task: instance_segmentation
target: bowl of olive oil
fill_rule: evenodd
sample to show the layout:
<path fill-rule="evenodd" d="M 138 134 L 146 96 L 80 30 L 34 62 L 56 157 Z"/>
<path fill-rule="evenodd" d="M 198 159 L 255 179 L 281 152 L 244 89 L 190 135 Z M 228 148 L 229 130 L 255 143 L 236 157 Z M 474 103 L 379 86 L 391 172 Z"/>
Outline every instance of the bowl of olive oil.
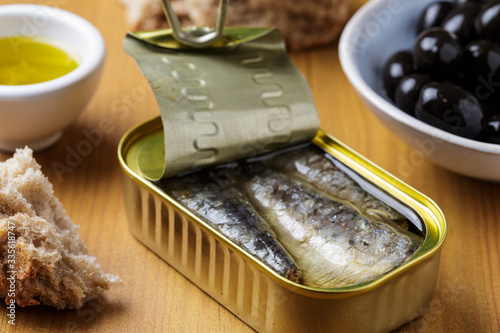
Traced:
<path fill-rule="evenodd" d="M 49 41 L 41 39 L 29 38 L 21 36 L 8 37 L 0 38 L 0 53 L 2 56 L 0 59 L 0 85 L 23 85 L 40 83 L 52 80 L 65 75 L 77 68 L 78 64 L 68 53 L 54 45 Z"/>
<path fill-rule="evenodd" d="M 91 23 L 76 15 L 62 9 L 38 5 L 2 5 L 0 11 L 0 150 L 10 152 L 27 145 L 34 150 L 42 150 L 54 145 L 62 137 L 64 129 L 76 119 L 83 111 L 96 90 L 101 74 L 105 56 L 105 46 L 101 34 Z"/>

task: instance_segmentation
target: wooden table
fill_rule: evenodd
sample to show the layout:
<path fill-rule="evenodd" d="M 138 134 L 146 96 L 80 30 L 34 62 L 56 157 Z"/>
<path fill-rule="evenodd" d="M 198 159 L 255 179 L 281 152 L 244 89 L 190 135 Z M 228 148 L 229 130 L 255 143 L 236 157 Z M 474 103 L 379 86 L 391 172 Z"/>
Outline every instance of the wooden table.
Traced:
<path fill-rule="evenodd" d="M 25 332 L 251 332 L 251 328 L 225 309 L 138 242 L 128 231 L 123 199 L 120 168 L 116 155 L 118 142 L 124 133 L 133 126 L 158 114 L 155 99 L 133 60 L 122 51 L 121 43 L 126 31 L 123 9 L 117 0 L 100 1 L 96 0 L 0 1 L 0 5 L 16 2 L 46 4 L 63 8 L 76 13 L 92 22 L 103 34 L 107 47 L 107 61 L 99 89 L 80 118 L 67 129 L 61 141 L 54 147 L 34 155 L 55 187 L 56 194 L 75 223 L 80 225 L 80 232 L 91 254 L 96 256 L 105 271 L 119 275 L 124 281 L 105 293 L 101 299 L 88 303 L 80 310 L 60 311 L 47 307 L 17 308 L 15 330 L 8 324 L 4 305 L 0 307 L 1 331 Z M 467 178 L 451 173 L 424 160 L 414 161 L 412 172 L 401 172 L 402 161 L 409 161 L 412 151 L 377 121 L 357 96 L 341 70 L 337 52 L 337 44 L 307 52 L 292 54 L 293 59 L 309 80 L 319 110 L 322 128 L 387 170 L 435 200 L 444 212 L 449 224 L 449 234 L 443 249 L 437 290 L 426 314 L 400 328 L 396 332 L 500 332 L 500 185 Z M 99 129 L 99 122 L 104 116 L 112 120 L 113 130 L 69 171 L 58 177 L 53 166 L 58 163 L 64 164 L 69 151 L 75 149 L 84 138 L 84 130 Z M 364 0 L 353 1 L 353 10 L 359 7 Z"/>

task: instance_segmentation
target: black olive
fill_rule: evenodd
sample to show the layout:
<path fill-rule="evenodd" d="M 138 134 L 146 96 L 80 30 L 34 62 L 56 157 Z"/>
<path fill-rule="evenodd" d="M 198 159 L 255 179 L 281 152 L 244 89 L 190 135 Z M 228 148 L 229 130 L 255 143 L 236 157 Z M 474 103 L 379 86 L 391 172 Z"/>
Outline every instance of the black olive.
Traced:
<path fill-rule="evenodd" d="M 491 143 L 500 144 L 500 114 L 497 114 L 490 117 L 485 120 L 485 135 L 483 141 L 485 141 Z"/>
<path fill-rule="evenodd" d="M 500 103 L 499 103 L 496 101 L 490 102 L 492 101 L 488 101 L 486 102 L 482 102 L 483 112 L 485 117 L 489 117 L 495 115 L 500 115 Z"/>
<path fill-rule="evenodd" d="M 402 110 L 410 115 L 415 116 L 415 106 L 418 100 L 420 91 L 423 86 L 434 81 L 429 76 L 421 74 L 411 74 L 402 78 L 396 90 L 395 95 L 395 101 L 397 106 Z"/>
<path fill-rule="evenodd" d="M 500 42 L 500 1 L 492 1 L 482 7 L 475 20 L 475 30 L 479 38 L 484 39 L 489 39 L 498 43 Z"/>
<path fill-rule="evenodd" d="M 422 31 L 432 27 L 436 27 L 440 25 L 445 16 L 453 9 L 453 4 L 449 2 L 443 1 L 432 3 L 428 5 L 422 14 L 419 21 L 418 28 L 418 32 L 422 32 Z"/>
<path fill-rule="evenodd" d="M 466 46 L 462 54 L 463 66 L 463 72 L 469 89 L 479 101 L 488 101 L 500 99 L 500 46 L 490 41 L 480 40 L 471 43 Z"/>
<path fill-rule="evenodd" d="M 415 61 L 418 67 L 427 74 L 439 80 L 447 77 L 452 78 L 456 76 L 461 66 L 461 48 L 460 43 L 455 35 L 441 28 L 430 28 L 420 34 L 414 46 Z"/>
<path fill-rule="evenodd" d="M 490 0 L 456 0 L 454 1 L 456 5 L 462 5 L 466 3 L 474 2 L 477 3 L 485 3 L 489 1 Z"/>
<path fill-rule="evenodd" d="M 433 126 L 453 134 L 472 139 L 477 139 L 482 132 L 483 112 L 480 104 L 477 99 L 464 89 L 458 86 L 447 83 L 434 82 L 424 86 L 421 90 L 419 98 L 415 110 L 415 117 Z"/>
<path fill-rule="evenodd" d="M 417 29 L 421 31 L 411 51 L 401 51 L 391 57 L 385 64 L 383 71 L 383 84 L 387 94 L 401 110 L 435 127 L 463 137 L 500 144 L 500 0 L 442 0 L 428 5 L 420 17 Z"/>
<path fill-rule="evenodd" d="M 475 2 L 469 2 L 461 6 L 457 7 L 449 12 L 447 16 L 442 20 L 441 26 L 450 33 L 454 33 L 462 43 L 463 46 L 474 39 L 476 34 L 475 32 L 474 25 L 476 17 L 482 7 L 482 4 Z"/>
<path fill-rule="evenodd" d="M 400 51 L 391 56 L 386 63 L 383 70 L 383 81 L 384 87 L 388 96 L 394 101 L 394 93 L 397 86 L 402 78 L 407 75 L 415 72 L 415 67 L 414 63 L 413 56 L 410 51 Z"/>

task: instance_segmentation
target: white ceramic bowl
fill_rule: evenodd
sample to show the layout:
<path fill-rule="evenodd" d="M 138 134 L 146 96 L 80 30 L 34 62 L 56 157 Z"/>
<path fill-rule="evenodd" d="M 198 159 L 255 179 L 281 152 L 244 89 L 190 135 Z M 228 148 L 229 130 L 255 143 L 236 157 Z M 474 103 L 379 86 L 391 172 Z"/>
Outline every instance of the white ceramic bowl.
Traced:
<path fill-rule="evenodd" d="M 96 88 L 101 74 L 105 56 L 105 46 L 101 35 L 95 27 L 83 18 L 64 10 L 58 8 L 36 5 L 5 5 L 0 7 L 0 38 L 12 36 L 36 37 L 54 41 L 56 45 L 70 54 L 79 64 L 75 70 L 63 76 L 50 81 L 27 85 L 0 85 L 0 150 L 7 151 L 12 151 L 19 147 L 29 146 L 35 150 L 44 149 L 57 142 L 62 135 L 62 130 L 72 122 L 84 109 Z"/>
<path fill-rule="evenodd" d="M 383 92 L 382 75 L 382 68 L 387 59 L 397 51 L 411 49 L 416 37 L 416 26 L 420 15 L 428 4 L 438 0 L 372 0 L 355 13 L 344 29 L 339 42 L 339 55 L 343 70 L 360 97 L 383 124 L 405 142 L 414 149 L 408 158 L 404 158 L 399 171 L 403 173 L 410 173 L 417 169 L 419 163 L 426 157 L 436 164 L 459 174 L 492 181 L 500 181 L 500 145 L 479 142 L 454 135 L 431 126 L 405 113 L 392 104 Z"/>

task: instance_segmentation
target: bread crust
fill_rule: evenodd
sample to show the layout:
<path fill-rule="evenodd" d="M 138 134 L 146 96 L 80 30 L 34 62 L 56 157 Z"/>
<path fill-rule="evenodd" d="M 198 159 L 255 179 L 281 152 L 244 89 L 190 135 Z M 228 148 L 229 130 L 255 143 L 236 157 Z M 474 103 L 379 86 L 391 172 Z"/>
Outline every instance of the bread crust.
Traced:
<path fill-rule="evenodd" d="M 43 304 L 59 308 L 79 308 L 86 302 L 97 297 L 120 279 L 113 275 L 103 272 L 95 257 L 88 255 L 87 249 L 79 234 L 79 226 L 73 224 L 60 203 L 53 193 L 53 188 L 48 179 L 42 174 L 40 166 L 32 157 L 32 151 L 28 148 L 18 149 L 12 158 L 0 164 L 0 297 L 4 297 L 7 304 L 13 299 L 18 306 L 29 306 Z M 15 289 L 11 283 L 14 279 Z"/>

